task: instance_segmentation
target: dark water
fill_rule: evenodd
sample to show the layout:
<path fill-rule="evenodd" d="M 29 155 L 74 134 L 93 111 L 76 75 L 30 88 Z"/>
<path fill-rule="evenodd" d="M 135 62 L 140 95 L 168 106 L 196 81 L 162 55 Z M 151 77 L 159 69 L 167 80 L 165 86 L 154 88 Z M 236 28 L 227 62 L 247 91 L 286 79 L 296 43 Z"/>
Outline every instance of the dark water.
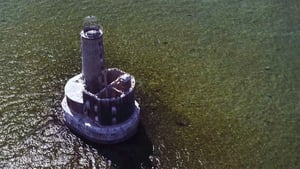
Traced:
<path fill-rule="evenodd" d="M 300 47 L 300 1 L 258 0 L 251 1 L 235 0 L 156 0 L 150 1 L 136 0 L 73 1 L 0 0 L 0 168 L 193 168 L 300 168 Z M 134 75 L 137 81 L 137 96 L 142 108 L 141 124 L 137 135 L 127 142 L 112 146 L 95 145 L 76 136 L 63 125 L 60 103 L 63 97 L 63 87 L 68 79 L 81 71 L 79 32 L 81 28 L 82 19 L 88 15 L 96 15 L 104 26 L 104 43 L 108 67 L 118 67 Z"/>

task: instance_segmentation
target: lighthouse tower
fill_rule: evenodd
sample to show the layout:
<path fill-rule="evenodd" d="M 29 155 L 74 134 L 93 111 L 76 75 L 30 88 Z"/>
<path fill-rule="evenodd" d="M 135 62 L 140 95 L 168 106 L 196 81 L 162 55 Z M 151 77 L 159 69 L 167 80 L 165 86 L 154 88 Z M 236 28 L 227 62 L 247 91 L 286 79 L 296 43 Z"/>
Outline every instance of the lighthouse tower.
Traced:
<path fill-rule="evenodd" d="M 99 26 L 96 22 L 96 18 L 92 16 L 88 16 L 85 20 L 83 25 L 83 29 L 80 34 L 81 36 L 81 41 L 82 63 L 82 71 L 86 87 L 87 90 L 93 93 L 96 93 L 105 87 L 104 76 L 103 71 L 105 70 L 104 53 L 103 43 L 103 39 L 102 37 L 103 33 Z"/>
<path fill-rule="evenodd" d="M 98 143 L 111 144 L 120 142 L 126 140 L 136 133 L 139 121 L 140 109 L 138 104 L 135 100 L 135 78 L 131 75 L 117 68 L 105 68 L 105 64 L 103 42 L 103 32 L 99 25 L 96 22 L 96 17 L 86 17 L 85 20 L 83 29 L 80 34 L 81 38 L 82 66 L 82 73 L 75 76 L 69 80 L 65 86 L 65 96 L 62 102 L 65 124 L 75 132 L 92 141 Z"/>

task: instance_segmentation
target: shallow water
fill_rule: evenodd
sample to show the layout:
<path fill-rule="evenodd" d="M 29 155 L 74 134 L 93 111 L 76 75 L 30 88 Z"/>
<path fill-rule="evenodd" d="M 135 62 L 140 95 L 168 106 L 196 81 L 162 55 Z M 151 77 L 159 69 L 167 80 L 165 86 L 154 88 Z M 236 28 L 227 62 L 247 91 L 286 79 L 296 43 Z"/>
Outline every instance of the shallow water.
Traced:
<path fill-rule="evenodd" d="M 0 1 L 0 146 L 0 168 L 169 168 L 300 168 L 300 134 L 299 130 L 300 120 L 300 58 L 300 17 L 300 2 L 296 0 L 285 1 L 269 0 L 244 1 L 240 0 L 190 0 L 165 0 L 143 1 L 125 0 L 107 1 L 83 1 L 79 2 L 36 0 L 21 1 Z M 108 67 L 118 67 L 134 75 L 137 81 L 137 98 L 141 105 L 142 112 L 141 123 L 138 134 L 132 139 L 124 143 L 112 146 L 95 145 L 76 136 L 63 125 L 60 103 L 63 97 L 63 88 L 68 79 L 81 71 L 80 46 L 79 34 L 83 17 L 91 14 L 98 17 L 104 28 L 104 43 Z"/>

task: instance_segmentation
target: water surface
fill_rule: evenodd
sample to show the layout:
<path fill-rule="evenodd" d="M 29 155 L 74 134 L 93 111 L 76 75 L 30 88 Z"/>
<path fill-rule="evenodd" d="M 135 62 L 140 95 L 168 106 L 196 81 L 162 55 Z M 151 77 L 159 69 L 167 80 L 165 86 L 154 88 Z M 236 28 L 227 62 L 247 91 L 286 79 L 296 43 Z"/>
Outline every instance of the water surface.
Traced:
<path fill-rule="evenodd" d="M 151 1 L 135 0 L 96 1 L 88 0 L 78 2 L 49 0 L 11 0 L 0 2 L 0 164 L 0 168 L 152 168 L 300 168 L 300 125 L 300 47 L 300 1 L 258 0 L 249 1 L 241 0 L 156 0 Z M 108 67 L 118 67 L 134 75 L 137 81 L 137 98 L 141 105 L 141 124 L 137 136 L 127 142 L 112 146 L 95 145 L 80 138 L 70 132 L 63 124 L 60 103 L 63 97 L 63 88 L 67 80 L 81 71 L 80 46 L 79 32 L 81 28 L 82 19 L 88 15 L 96 15 L 104 26 L 104 43 Z"/>

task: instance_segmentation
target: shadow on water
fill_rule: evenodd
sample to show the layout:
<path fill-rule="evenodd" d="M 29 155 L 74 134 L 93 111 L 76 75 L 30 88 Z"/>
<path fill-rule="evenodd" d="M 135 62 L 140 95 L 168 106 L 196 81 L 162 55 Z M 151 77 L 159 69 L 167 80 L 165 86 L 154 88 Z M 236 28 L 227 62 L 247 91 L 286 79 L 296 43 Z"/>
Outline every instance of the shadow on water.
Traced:
<path fill-rule="evenodd" d="M 144 126 L 140 123 L 138 129 L 137 133 L 133 137 L 126 141 L 121 143 L 110 145 L 97 144 L 86 139 L 81 136 L 76 134 L 79 137 L 87 144 L 91 146 L 97 150 L 98 154 L 104 157 L 112 162 L 112 164 L 121 169 L 133 169 L 146 168 L 144 169 L 152 168 L 152 164 L 149 158 L 153 153 L 153 147 L 152 143 L 146 133 Z"/>

